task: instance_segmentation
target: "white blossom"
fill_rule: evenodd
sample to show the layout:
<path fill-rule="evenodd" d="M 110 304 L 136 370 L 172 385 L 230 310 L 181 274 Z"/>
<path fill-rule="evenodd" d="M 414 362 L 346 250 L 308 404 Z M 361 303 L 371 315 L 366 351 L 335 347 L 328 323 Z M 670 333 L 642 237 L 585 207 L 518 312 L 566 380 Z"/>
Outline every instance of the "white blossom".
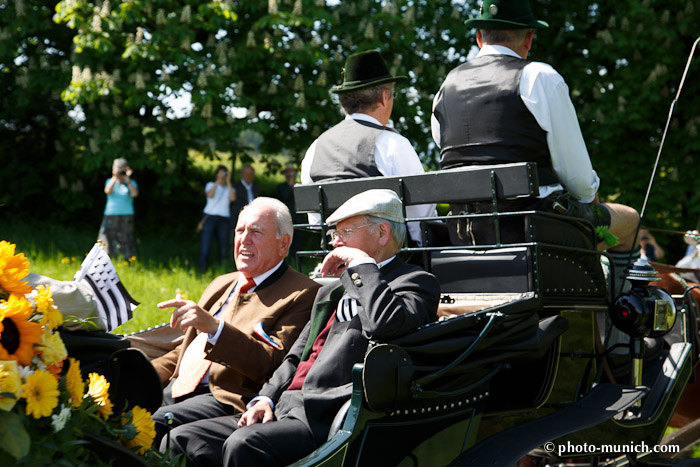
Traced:
<path fill-rule="evenodd" d="M 191 9 L 190 5 L 186 5 L 183 9 L 180 18 L 181 23 L 187 24 L 190 23 L 191 19 Z"/>
<path fill-rule="evenodd" d="M 304 108 L 306 104 L 305 99 L 305 94 L 302 92 L 301 92 L 297 100 L 296 105 L 297 108 Z"/>
<path fill-rule="evenodd" d="M 25 8 L 24 1 L 22 0 L 15 0 L 15 9 L 17 17 L 23 17 L 25 14 Z"/>
<path fill-rule="evenodd" d="M 97 33 L 102 32 L 102 28 L 101 17 L 98 15 L 93 15 L 92 20 L 90 28 L 91 31 Z"/>
<path fill-rule="evenodd" d="M 58 432 L 62 430 L 65 426 L 66 422 L 69 420 L 71 412 L 70 408 L 65 406 L 66 405 L 61 405 L 61 411 L 57 414 L 53 414 L 51 417 L 52 420 L 51 423 L 54 432 Z"/>
<path fill-rule="evenodd" d="M 202 109 L 201 114 L 203 118 L 207 119 L 211 118 L 212 114 L 212 104 L 210 103 L 206 103 Z"/>
<path fill-rule="evenodd" d="M 111 138 L 112 142 L 116 144 L 117 143 L 121 140 L 123 133 L 121 126 L 117 125 L 112 129 L 111 134 Z"/>
<path fill-rule="evenodd" d="M 369 22 L 365 31 L 364 36 L 366 39 L 373 40 L 374 38 L 374 30 L 373 23 Z"/>

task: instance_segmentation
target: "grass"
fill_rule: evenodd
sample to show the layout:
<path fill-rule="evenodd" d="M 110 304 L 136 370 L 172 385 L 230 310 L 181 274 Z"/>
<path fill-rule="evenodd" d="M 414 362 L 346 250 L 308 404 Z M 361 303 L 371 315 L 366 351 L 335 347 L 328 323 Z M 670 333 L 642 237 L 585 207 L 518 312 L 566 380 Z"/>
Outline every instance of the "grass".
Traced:
<path fill-rule="evenodd" d="M 140 259 L 130 262 L 113 260 L 115 267 L 124 286 L 140 304 L 135 311 L 133 319 L 116 330 L 115 333 L 130 333 L 168 321 L 172 310 L 158 310 L 157 303 L 173 298 L 178 291 L 184 296 L 196 301 L 210 281 L 218 275 L 233 270 L 233 266 L 211 269 L 204 275 L 195 274 L 198 244 L 181 239 L 169 239 L 165 243 L 160 237 L 141 238 L 138 248 Z M 30 262 L 30 271 L 60 280 L 71 280 L 85 256 L 95 242 L 96 232 L 87 232 L 74 228 L 62 226 L 52 226 L 50 233 L 45 229 L 38 229 L 24 222 L 5 222 L 0 228 L 0 239 L 6 240 L 17 245 L 16 251 L 25 254 Z"/>

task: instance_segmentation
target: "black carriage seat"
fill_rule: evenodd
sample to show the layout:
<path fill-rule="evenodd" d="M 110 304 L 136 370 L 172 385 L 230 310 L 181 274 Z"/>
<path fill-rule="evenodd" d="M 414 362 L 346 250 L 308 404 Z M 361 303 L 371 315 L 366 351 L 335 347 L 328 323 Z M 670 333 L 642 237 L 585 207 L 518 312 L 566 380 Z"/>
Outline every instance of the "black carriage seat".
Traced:
<path fill-rule="evenodd" d="M 540 299 L 532 294 L 526 294 L 517 299 L 493 307 L 424 325 L 413 332 L 387 343 L 373 343 L 363 361 L 353 369 L 353 396 L 338 412 L 331 426 L 326 444 L 293 466 L 320 465 L 332 457 L 346 451 L 354 466 L 369 463 L 380 465 L 393 465 L 406 456 L 419 444 L 441 430 L 464 421 L 495 404 L 500 408 L 527 410 L 542 404 L 553 381 L 553 368 L 558 355 L 558 340 L 568 327 L 568 321 L 560 315 L 539 319 Z M 500 395 L 496 385 L 519 386 L 517 394 Z M 523 384 L 523 374 L 531 375 L 530 384 Z M 392 450 L 386 450 L 387 442 L 392 445 Z"/>
<path fill-rule="evenodd" d="M 494 213 L 469 214 L 477 245 L 456 246 L 451 243 L 446 223 L 441 220 L 422 219 L 424 238 L 424 267 L 438 276 L 444 293 L 514 293 L 533 292 L 545 296 L 552 306 L 590 300 L 598 303 L 606 299 L 606 282 L 595 247 L 595 235 L 592 225 L 560 215 L 535 211 L 503 212 L 500 208 Z M 417 175 L 390 177 L 376 177 L 294 186 L 297 212 L 319 212 L 326 216 L 353 195 L 374 188 L 393 189 L 403 200 L 405 205 L 433 203 L 509 205 L 532 197 L 539 192 L 536 163 L 515 163 L 492 166 L 465 167 Z"/>

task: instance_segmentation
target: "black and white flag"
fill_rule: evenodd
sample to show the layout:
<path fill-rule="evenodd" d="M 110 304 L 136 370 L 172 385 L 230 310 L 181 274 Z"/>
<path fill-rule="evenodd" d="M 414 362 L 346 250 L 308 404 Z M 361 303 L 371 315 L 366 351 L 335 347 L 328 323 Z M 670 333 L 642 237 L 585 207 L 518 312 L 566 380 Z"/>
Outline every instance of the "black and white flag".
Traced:
<path fill-rule="evenodd" d="M 140 304 L 132 298 L 121 282 L 114 266 L 109 256 L 104 250 L 100 243 L 96 243 L 90 251 L 74 276 L 74 281 L 81 282 L 89 286 L 93 291 L 95 295 L 99 317 L 105 319 L 106 331 L 111 331 L 132 318 L 134 309 Z"/>

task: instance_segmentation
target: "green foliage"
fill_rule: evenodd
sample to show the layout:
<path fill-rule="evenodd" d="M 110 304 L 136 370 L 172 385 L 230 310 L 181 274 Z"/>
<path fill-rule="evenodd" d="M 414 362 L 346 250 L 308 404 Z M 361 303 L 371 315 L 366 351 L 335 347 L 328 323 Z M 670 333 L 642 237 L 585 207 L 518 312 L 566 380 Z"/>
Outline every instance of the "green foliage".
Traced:
<path fill-rule="evenodd" d="M 43 0 L 21 0 L 0 3 L 0 147 L 4 160 L 0 204 L 14 207 L 56 200 L 44 209 L 60 219 L 98 217 L 103 198 L 86 195 L 100 189 L 103 175 L 115 157 L 126 157 L 149 186 L 144 204 L 149 215 L 166 211 L 188 182 L 189 148 L 215 160 L 221 152 L 233 155 L 232 163 L 247 162 L 258 150 L 263 165 L 280 152 L 299 160 L 312 140 L 343 117 L 335 99 L 327 90 L 339 83 L 345 58 L 354 51 L 379 47 L 393 72 L 410 76 L 410 85 L 402 87 L 392 115 L 395 127 L 412 141 L 427 168 L 437 169 L 437 154 L 429 132 L 431 100 L 448 71 L 468 57 L 474 46 L 474 31 L 465 29 L 463 21 L 477 12 L 479 0 L 364 0 L 332 2 L 325 0 L 271 0 L 194 2 L 185 0 L 136 0 L 120 3 L 103 0 L 65 0 L 57 4 Z M 530 58 L 551 63 L 567 80 L 594 165 L 602 180 L 601 198 L 641 208 L 668 113 L 699 23 L 700 9 L 695 1 L 625 0 L 614 2 L 532 0 L 535 15 L 548 21 L 551 28 L 538 31 Z M 696 61 L 691 68 L 674 113 L 644 219 L 645 225 L 680 230 L 694 228 L 700 212 L 700 189 L 691 169 L 700 147 L 699 66 Z M 253 145 L 241 135 L 255 131 L 263 138 Z M 192 106 L 183 111 L 181 98 L 188 96 Z"/>

